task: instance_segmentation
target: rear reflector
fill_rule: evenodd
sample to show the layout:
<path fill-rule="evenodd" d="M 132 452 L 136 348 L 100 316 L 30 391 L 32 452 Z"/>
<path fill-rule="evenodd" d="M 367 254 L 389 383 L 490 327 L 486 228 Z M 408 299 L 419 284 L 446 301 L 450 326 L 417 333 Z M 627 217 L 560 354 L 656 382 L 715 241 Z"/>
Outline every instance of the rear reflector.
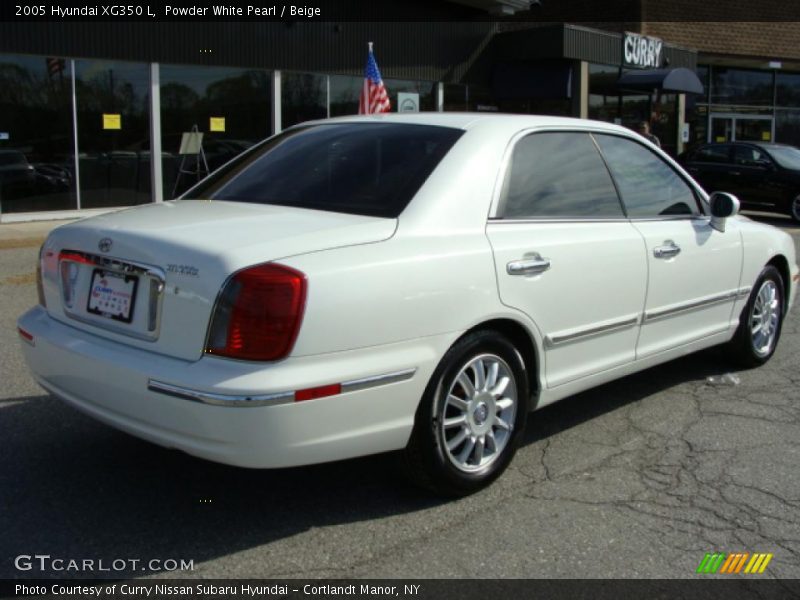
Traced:
<path fill-rule="evenodd" d="M 20 327 L 18 327 L 18 333 L 22 339 L 23 339 L 32 345 L 35 345 L 34 338 L 34 336 Z"/>
<path fill-rule="evenodd" d="M 341 384 L 332 384 L 318 387 L 305 389 L 296 391 L 294 395 L 295 402 L 315 399 L 330 396 L 336 395 L 341 393 Z"/>
<path fill-rule="evenodd" d="M 38 300 L 40 305 L 46 308 L 46 301 L 43 284 L 43 277 L 44 243 L 40 248 L 40 249 L 36 267 L 36 284 Z M 52 252 L 48 252 L 47 256 L 52 256 Z"/>

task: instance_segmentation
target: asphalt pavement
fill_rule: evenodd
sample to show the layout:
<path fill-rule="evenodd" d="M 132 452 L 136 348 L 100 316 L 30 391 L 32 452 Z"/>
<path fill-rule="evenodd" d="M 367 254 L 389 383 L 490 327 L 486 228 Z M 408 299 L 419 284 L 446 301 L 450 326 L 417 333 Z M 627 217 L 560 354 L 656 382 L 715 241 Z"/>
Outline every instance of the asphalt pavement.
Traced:
<path fill-rule="evenodd" d="M 689 578 L 708 552 L 761 552 L 775 554 L 763 577 L 798 578 L 800 574 L 800 304 L 786 320 L 779 348 L 768 366 L 733 372 L 719 350 L 704 351 L 581 394 L 530 415 L 526 440 L 506 474 L 487 490 L 453 502 L 433 498 L 403 482 L 388 455 L 295 469 L 259 471 L 222 466 L 149 444 L 96 422 L 47 395 L 33 381 L 23 364 L 15 327 L 16 317 L 35 303 L 34 266 L 40 239 L 52 224 L 0 226 L 0 564 L 0 577 L 126 576 L 147 577 L 339 577 Z M 18 556 L 36 554 L 65 559 L 138 560 L 134 567 L 99 574 L 16 568 Z M 163 573 L 149 560 L 193 561 L 193 570 Z M 783 218 L 765 219 L 791 232 L 800 251 L 800 231 Z"/>

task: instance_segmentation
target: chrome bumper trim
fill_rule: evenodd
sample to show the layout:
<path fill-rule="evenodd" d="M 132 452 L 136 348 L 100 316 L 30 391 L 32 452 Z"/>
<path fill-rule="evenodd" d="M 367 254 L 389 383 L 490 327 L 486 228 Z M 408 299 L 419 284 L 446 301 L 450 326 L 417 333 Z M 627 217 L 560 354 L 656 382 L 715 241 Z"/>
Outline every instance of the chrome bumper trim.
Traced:
<path fill-rule="evenodd" d="M 294 401 L 294 392 L 286 392 L 258 395 L 239 395 L 211 393 L 178 386 L 151 379 L 148 382 L 148 390 L 179 398 L 216 406 L 223 406 L 250 407 L 291 403 Z"/>
<path fill-rule="evenodd" d="M 257 395 L 231 394 L 222 394 L 200 391 L 151 379 L 148 382 L 148 390 L 183 399 L 216 406 L 237 407 L 252 407 L 290 404 L 295 401 L 295 392 L 291 391 Z M 369 377 L 346 381 L 341 383 L 341 393 L 353 392 L 404 381 L 411 379 L 417 371 L 416 367 L 405 370 Z"/>

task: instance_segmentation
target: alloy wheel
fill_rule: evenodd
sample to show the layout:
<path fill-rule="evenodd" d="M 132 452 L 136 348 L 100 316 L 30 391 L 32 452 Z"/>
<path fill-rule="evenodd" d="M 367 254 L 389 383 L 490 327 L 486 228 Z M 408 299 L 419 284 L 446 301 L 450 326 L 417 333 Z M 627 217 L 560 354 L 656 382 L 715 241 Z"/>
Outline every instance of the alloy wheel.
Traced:
<path fill-rule="evenodd" d="M 450 384 L 441 414 L 438 431 L 442 444 L 442 448 L 451 464 L 461 471 L 470 473 L 486 468 L 499 457 L 511 439 L 518 406 L 518 393 L 513 371 L 503 359 L 493 354 L 483 354 L 469 360 L 459 371 Z"/>
<path fill-rule="evenodd" d="M 762 284 L 754 301 L 750 319 L 750 327 L 752 338 L 753 349 L 756 354 L 763 357 L 770 353 L 776 340 L 782 307 L 778 288 L 775 282 L 770 279 L 765 279 Z"/>

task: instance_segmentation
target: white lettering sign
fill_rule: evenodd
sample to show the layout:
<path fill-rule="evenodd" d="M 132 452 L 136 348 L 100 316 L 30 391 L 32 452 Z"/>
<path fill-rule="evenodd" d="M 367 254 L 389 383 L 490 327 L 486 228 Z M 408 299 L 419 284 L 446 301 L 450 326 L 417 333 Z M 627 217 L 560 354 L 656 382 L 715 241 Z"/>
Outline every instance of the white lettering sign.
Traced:
<path fill-rule="evenodd" d="M 662 64 L 662 54 L 663 44 L 662 40 L 653 37 L 643 36 L 636 33 L 626 32 L 623 41 L 623 50 L 624 66 L 640 68 L 659 68 Z"/>

